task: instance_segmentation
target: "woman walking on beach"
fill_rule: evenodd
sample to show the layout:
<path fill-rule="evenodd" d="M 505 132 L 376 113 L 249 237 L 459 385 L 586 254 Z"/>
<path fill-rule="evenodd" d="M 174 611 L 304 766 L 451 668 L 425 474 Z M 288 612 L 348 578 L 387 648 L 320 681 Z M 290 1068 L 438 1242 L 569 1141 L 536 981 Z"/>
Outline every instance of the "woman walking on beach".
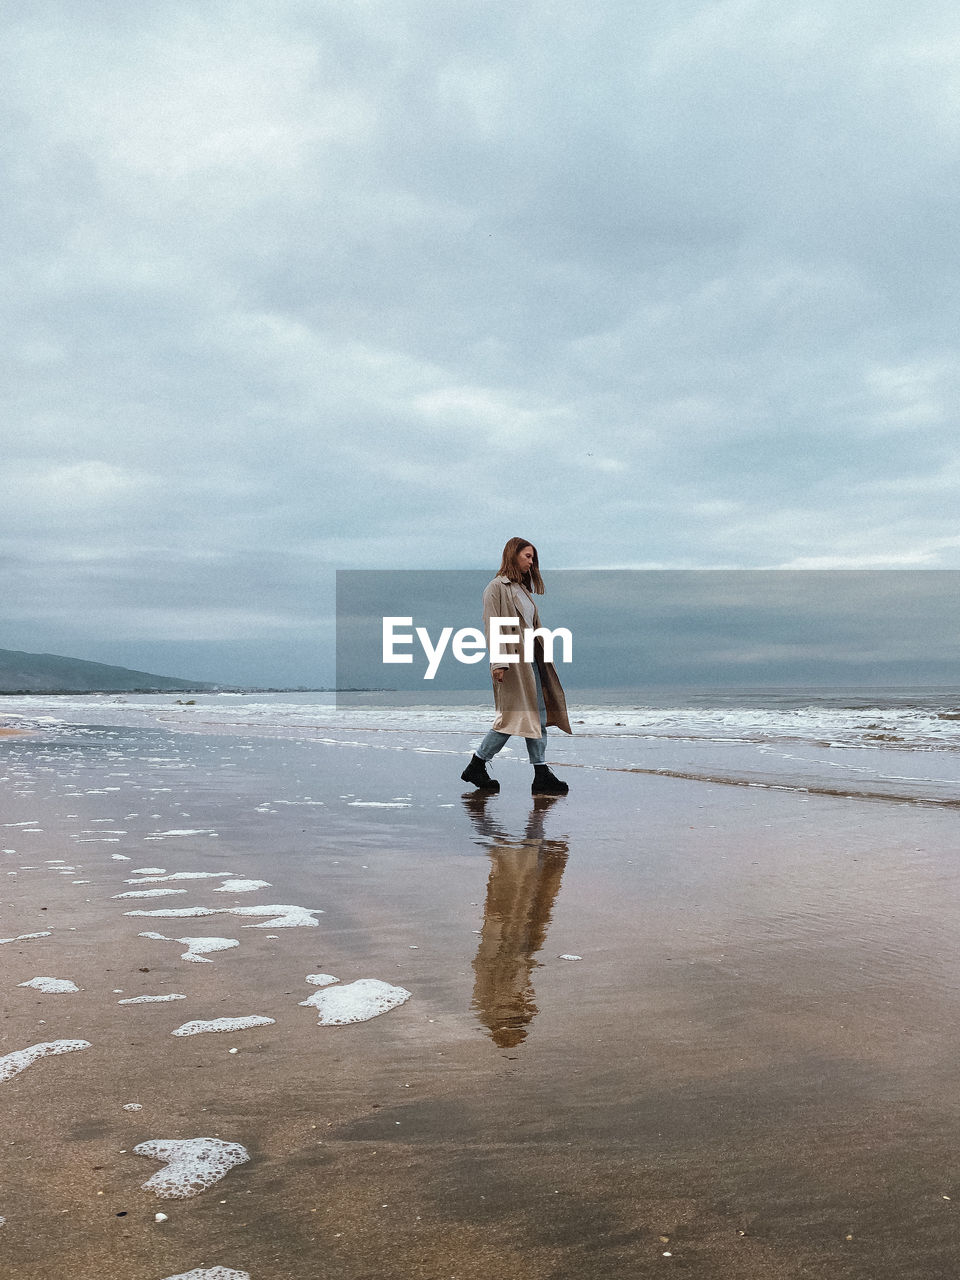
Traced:
<path fill-rule="evenodd" d="M 545 593 L 535 545 L 521 538 L 511 538 L 504 547 L 500 569 L 483 593 L 484 631 L 491 654 L 491 618 L 516 618 L 520 626 L 502 630 L 511 650 L 520 658 L 512 664 L 491 663 L 496 718 L 460 778 L 482 790 L 499 791 L 499 783 L 488 775 L 486 765 L 513 734 L 525 737 L 529 759 L 534 768 L 533 795 L 566 795 L 569 786 L 554 775 L 545 762 L 548 724 L 571 734 L 563 691 L 553 664 L 546 661 L 540 637 L 534 637 L 533 662 L 523 662 L 525 633 L 541 626 L 533 594 Z"/>

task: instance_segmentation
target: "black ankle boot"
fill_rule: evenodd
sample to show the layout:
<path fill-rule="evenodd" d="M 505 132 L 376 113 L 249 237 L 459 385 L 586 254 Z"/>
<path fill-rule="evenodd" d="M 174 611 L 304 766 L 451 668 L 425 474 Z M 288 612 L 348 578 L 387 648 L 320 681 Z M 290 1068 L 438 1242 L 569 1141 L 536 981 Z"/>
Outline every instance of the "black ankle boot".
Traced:
<path fill-rule="evenodd" d="M 486 762 L 475 754 L 474 754 L 468 766 L 461 774 L 461 779 L 479 789 L 497 792 L 501 789 L 499 782 L 487 773 Z"/>
<path fill-rule="evenodd" d="M 535 774 L 531 789 L 533 795 L 560 795 L 567 794 L 569 789 L 568 784 L 555 776 L 546 764 L 534 765 Z"/>

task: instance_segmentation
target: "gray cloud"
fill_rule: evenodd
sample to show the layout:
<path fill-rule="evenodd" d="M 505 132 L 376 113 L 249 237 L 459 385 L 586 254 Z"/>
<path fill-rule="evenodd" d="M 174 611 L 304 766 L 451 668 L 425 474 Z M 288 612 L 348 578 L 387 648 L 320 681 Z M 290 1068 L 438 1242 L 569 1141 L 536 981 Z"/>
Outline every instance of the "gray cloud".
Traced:
<path fill-rule="evenodd" d="M 838 5 L 821 0 L 682 0 L 670 5 L 469 2 L 327 3 L 125 5 L 99 2 L 20 5 L 6 20 L 2 148 L 7 209 L 0 240 L 12 277 L 3 308 L 4 465 L 0 481 L 0 578 L 7 628 L 0 643 L 144 666 L 144 647 L 200 679 L 329 679 L 334 568 L 495 565 L 505 537 L 532 536 L 551 566 L 952 567 L 958 563 L 955 322 L 958 15 L 944 0 Z"/>

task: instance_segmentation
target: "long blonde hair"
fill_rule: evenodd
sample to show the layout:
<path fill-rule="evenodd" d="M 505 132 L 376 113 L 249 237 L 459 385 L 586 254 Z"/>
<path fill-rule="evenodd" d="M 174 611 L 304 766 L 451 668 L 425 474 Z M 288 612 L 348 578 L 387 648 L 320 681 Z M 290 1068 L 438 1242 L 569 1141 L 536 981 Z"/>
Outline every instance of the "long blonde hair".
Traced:
<path fill-rule="evenodd" d="M 513 536 L 504 546 L 501 563 L 498 574 L 523 585 L 529 590 L 539 595 L 544 595 L 544 584 L 540 574 L 537 548 L 529 540 Z M 518 554 L 526 547 L 530 547 L 535 555 L 530 570 L 525 573 L 521 571 L 517 561 Z"/>

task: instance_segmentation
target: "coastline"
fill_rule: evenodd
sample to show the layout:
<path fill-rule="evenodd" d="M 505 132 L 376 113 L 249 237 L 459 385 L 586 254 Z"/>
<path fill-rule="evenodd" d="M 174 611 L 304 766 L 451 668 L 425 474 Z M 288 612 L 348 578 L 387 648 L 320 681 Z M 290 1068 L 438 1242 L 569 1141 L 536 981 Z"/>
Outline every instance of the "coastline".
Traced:
<path fill-rule="evenodd" d="M 60 1037 L 88 1040 L 91 1048 L 38 1062 L 0 1085 L 7 1118 L 0 1216 L 0 1274 L 40 1280 L 67 1268 L 79 1280 L 113 1272 L 150 1280 L 218 1264 L 262 1277 L 392 1276 L 618 1277 L 673 1262 L 727 1278 L 821 1274 L 880 1278 L 945 1274 L 960 1252 L 952 1168 L 958 1131 L 952 1069 L 960 1043 L 960 989 L 947 959 L 960 916 L 952 814 L 916 806 L 746 790 L 670 778 L 577 769 L 569 798 L 534 805 L 522 761 L 500 761 L 501 796 L 464 800 L 449 756 L 406 747 L 374 752 L 349 743 L 190 734 L 117 727 L 6 740 L 0 758 L 6 794 L 0 935 L 50 934 L 2 945 L 8 1009 L 0 1055 Z M 195 1198 L 162 1202 L 140 1186 L 158 1165 L 131 1152 L 140 1141 L 206 1135 L 244 1144 L 251 1159 Z M 318 1027 L 306 975 L 394 982 L 412 993 L 403 1006 L 356 1026 Z M 115 899 L 146 868 L 214 874 L 170 898 Z M 314 927 L 272 928 L 221 907 L 282 903 L 320 911 Z M 273 1025 L 179 1039 L 169 1032 L 192 1018 L 270 1016 Z M 151 930 L 172 938 L 222 934 L 241 945 L 191 964 L 177 944 L 139 936 Z M 75 980 L 79 993 L 53 996 L 17 986 L 42 974 Z M 169 903 L 218 910 L 197 919 L 126 916 Z M 229 874 L 269 881 L 270 888 L 230 895 L 213 888 Z M 178 1002 L 123 1007 L 121 998 L 179 992 Z"/>

